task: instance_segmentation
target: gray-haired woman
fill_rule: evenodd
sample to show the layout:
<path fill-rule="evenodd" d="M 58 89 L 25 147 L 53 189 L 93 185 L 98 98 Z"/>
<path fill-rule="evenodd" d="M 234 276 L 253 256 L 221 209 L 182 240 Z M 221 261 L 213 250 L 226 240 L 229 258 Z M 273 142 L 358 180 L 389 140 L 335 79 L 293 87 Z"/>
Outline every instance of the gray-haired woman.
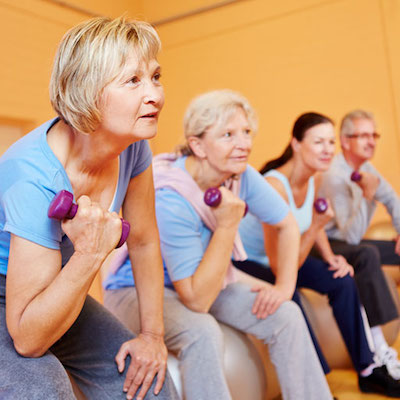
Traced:
<path fill-rule="evenodd" d="M 164 308 L 167 347 L 174 351 L 180 359 L 184 393 L 187 400 L 217 399 L 231 400 L 223 370 L 223 347 L 221 331 L 216 321 L 220 321 L 241 331 L 255 335 L 267 345 L 278 375 L 284 399 L 308 400 L 332 398 L 299 308 L 290 300 L 295 286 L 299 241 L 298 228 L 287 206 L 261 175 L 247 164 L 257 126 L 253 110 L 243 96 L 228 90 L 208 92 L 194 99 L 186 113 L 184 121 L 186 144 L 178 154 L 159 155 L 153 161 L 156 190 L 156 211 L 166 275 L 166 284 Z M 242 259 L 246 258 L 238 233 L 238 227 L 245 210 L 245 204 L 266 224 L 272 224 L 279 232 L 277 246 L 281 274 L 275 287 L 234 269 L 231 263 L 231 257 Z M 130 287 L 134 284 L 128 260 L 106 281 L 105 305 L 118 315 L 132 330 L 137 331 L 137 297 Z M 222 195 L 221 204 L 212 209 L 203 203 L 204 192 L 211 187 L 218 187 Z M 291 251 L 286 251 L 289 242 Z"/>

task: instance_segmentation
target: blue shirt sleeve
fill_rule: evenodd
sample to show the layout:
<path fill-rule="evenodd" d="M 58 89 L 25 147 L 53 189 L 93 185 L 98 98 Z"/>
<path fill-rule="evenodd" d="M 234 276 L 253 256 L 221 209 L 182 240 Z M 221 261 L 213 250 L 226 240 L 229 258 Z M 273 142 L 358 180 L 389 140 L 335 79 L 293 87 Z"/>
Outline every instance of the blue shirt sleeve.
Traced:
<path fill-rule="evenodd" d="M 261 221 L 268 224 L 275 225 L 284 219 L 289 212 L 289 206 L 279 194 L 265 179 L 261 174 L 249 165 L 242 176 L 241 193 L 240 197 L 247 202 L 250 212 L 254 215 Z"/>
<path fill-rule="evenodd" d="M 49 190 L 39 182 L 35 183 L 32 181 L 19 181 L 9 188 L 4 194 L 2 200 L 5 221 L 3 230 L 21 237 L 48 248 L 59 249 L 62 235 L 60 222 L 48 218 L 47 212 L 50 202 L 54 195 L 53 191 Z"/>
<path fill-rule="evenodd" d="M 147 140 L 142 140 L 135 143 L 133 151 L 134 153 L 132 159 L 134 160 L 134 164 L 132 167 L 131 178 L 133 178 L 141 173 L 147 169 L 150 165 L 152 161 L 152 153 L 149 144 Z"/>
<path fill-rule="evenodd" d="M 121 153 L 120 160 L 120 171 L 117 190 L 115 198 L 111 208 L 112 211 L 119 212 L 125 199 L 126 193 L 131 179 L 132 179 L 144 171 L 151 165 L 152 159 L 152 154 L 148 142 L 143 140 L 133 144 Z"/>

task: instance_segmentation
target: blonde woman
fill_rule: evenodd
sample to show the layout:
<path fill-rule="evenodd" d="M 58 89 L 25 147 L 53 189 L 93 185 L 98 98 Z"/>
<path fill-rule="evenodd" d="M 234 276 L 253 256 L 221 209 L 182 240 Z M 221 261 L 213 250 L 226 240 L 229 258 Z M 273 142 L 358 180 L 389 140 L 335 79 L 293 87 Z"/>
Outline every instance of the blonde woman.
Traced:
<path fill-rule="evenodd" d="M 165 340 L 168 347 L 178 355 L 183 379 L 183 388 L 186 400 L 231 399 L 223 369 L 223 347 L 221 330 L 216 321 L 220 321 L 242 332 L 254 334 L 267 345 L 278 375 L 284 399 L 305 400 L 332 398 L 299 308 L 290 300 L 295 286 L 299 238 L 298 228 L 286 204 L 257 171 L 247 164 L 253 141 L 253 135 L 257 126 L 253 110 L 246 99 L 239 94 L 228 90 L 220 90 L 206 93 L 194 99 L 187 109 L 184 120 L 185 145 L 178 154 L 171 153 L 157 156 L 153 161 L 156 191 L 156 211 L 166 276 L 165 305 Z M 242 259 L 246 257 L 238 233 L 238 227 L 245 210 L 245 201 L 250 211 L 258 215 L 266 225 L 271 223 L 280 233 L 276 243 L 281 273 L 276 287 L 236 271 L 231 264 L 231 257 Z M 105 304 L 135 332 L 138 328 L 137 310 L 140 303 L 131 287 L 134 283 L 128 260 L 106 282 Z M 204 192 L 211 187 L 219 187 L 223 198 L 217 207 L 211 208 L 203 203 Z M 287 243 L 291 243 L 291 252 L 285 251 Z"/>
<path fill-rule="evenodd" d="M 62 39 L 55 59 L 50 88 L 51 102 L 59 117 L 46 122 L 13 145 L 0 160 L 0 332 L 0 398 L 5 399 L 75 399 L 66 371 L 70 373 L 88 399 L 133 399 L 154 398 L 175 399 L 175 390 L 168 375 L 164 385 L 167 352 L 163 339 L 164 329 L 162 316 L 163 280 L 158 234 L 152 205 L 154 200 L 150 150 L 146 141 L 157 133 L 157 120 L 165 99 L 160 81 L 160 67 L 156 58 L 161 43 L 153 28 L 146 23 L 119 19 L 96 18 L 72 28 Z M 127 244 L 135 273 L 140 300 L 140 332 L 136 338 L 113 316 L 86 293 L 105 259 L 116 246 L 121 236 L 121 221 L 118 214 L 122 206 L 122 217 L 132 225 Z M 60 221 L 48 218 L 47 211 L 54 195 L 61 190 L 71 191 L 79 207 L 74 219 Z"/>

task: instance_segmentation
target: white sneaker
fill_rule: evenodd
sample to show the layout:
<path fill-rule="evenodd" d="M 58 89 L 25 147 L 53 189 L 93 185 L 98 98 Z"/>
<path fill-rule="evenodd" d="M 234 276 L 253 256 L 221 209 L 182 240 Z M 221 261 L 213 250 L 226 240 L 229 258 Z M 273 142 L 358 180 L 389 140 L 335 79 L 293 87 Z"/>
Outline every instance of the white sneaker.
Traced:
<path fill-rule="evenodd" d="M 386 345 L 381 345 L 379 349 L 376 351 L 374 359 L 377 364 L 381 365 L 385 365 L 389 373 L 393 379 L 398 380 L 400 379 L 400 362 L 397 358 L 398 355 L 396 350 Z"/>

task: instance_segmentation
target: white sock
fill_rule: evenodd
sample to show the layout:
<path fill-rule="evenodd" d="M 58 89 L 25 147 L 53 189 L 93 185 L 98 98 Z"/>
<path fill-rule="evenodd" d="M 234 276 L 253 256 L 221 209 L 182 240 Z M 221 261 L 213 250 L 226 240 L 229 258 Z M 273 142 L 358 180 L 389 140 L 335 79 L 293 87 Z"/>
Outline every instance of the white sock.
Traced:
<path fill-rule="evenodd" d="M 365 309 L 363 305 L 360 305 L 360 310 L 363 322 L 366 337 L 368 344 L 368 346 L 372 353 L 375 353 L 376 351 L 375 345 L 372 336 L 371 328 L 369 324 L 367 315 Z"/>
<path fill-rule="evenodd" d="M 388 348 L 389 347 L 386 341 L 382 331 L 381 326 L 377 326 L 370 328 L 373 340 L 375 346 L 375 350 L 377 350 L 381 348 L 383 346 L 384 348 Z"/>

